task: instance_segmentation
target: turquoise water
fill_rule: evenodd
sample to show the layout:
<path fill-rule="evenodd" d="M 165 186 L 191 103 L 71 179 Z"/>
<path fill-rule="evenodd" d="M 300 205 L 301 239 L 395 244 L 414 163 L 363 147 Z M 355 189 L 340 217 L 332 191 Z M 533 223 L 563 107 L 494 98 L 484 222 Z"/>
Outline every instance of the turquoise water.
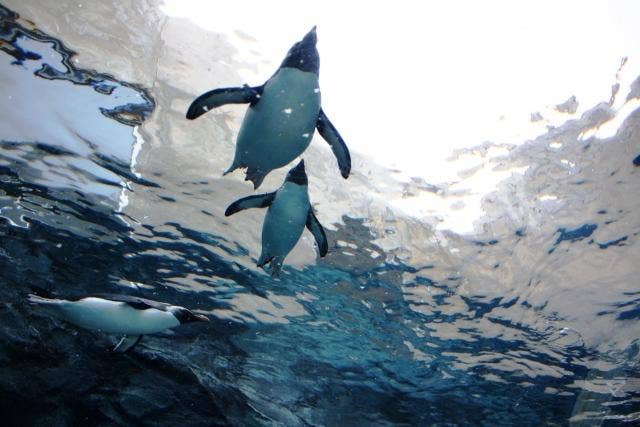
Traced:
<path fill-rule="evenodd" d="M 249 184 L 197 166 L 204 156 L 226 164 L 232 153 L 236 130 L 225 112 L 196 126 L 178 121 L 184 110 L 166 103 L 168 89 L 120 81 L 106 71 L 85 70 L 74 66 L 72 51 L 55 35 L 42 32 L 1 7 L 0 217 L 1 327 L 0 336 L 0 408 L 11 425 L 541 425 L 632 425 L 640 417 L 640 327 L 638 166 L 633 164 L 640 151 L 640 110 L 633 111 L 611 138 L 581 137 L 616 115 L 609 104 L 600 104 L 531 140 L 492 156 L 490 143 L 457 154 L 482 156 L 486 165 L 499 170 L 527 167 L 526 172 L 506 178 L 483 201 L 483 215 L 473 233 L 461 234 L 379 202 L 401 193 L 406 200 L 426 194 L 453 203 L 470 195 L 445 183 L 431 184 L 419 179 L 396 183 L 393 172 L 372 164 L 355 152 L 352 178 L 343 182 L 329 150 L 310 150 L 310 194 L 329 241 L 329 255 L 318 259 L 309 233 L 287 260 L 280 280 L 255 267 L 263 211 L 224 218 L 224 208 L 234 199 L 252 194 Z M 107 353 L 119 337 L 81 330 L 40 313 L 24 301 L 33 284 L 62 295 L 111 292 L 134 295 L 188 307 L 211 318 L 209 325 L 185 325 L 171 332 L 146 337 L 124 356 Z M 190 138 L 203 150 L 179 151 L 170 141 Z M 282 178 L 264 181 L 264 191 L 273 191 Z M 170 92 L 187 103 L 195 94 Z"/>

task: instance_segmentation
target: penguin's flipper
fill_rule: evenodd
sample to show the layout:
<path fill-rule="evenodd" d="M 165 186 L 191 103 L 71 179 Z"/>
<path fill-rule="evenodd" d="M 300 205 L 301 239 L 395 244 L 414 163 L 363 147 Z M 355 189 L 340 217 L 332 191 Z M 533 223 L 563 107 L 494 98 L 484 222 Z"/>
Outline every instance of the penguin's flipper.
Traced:
<path fill-rule="evenodd" d="M 141 339 L 142 335 L 136 335 L 132 336 L 124 336 L 117 344 L 112 351 L 115 353 L 123 353 L 129 350 L 139 343 Z"/>
<path fill-rule="evenodd" d="M 192 102 L 186 114 L 187 119 L 192 120 L 212 109 L 227 104 L 237 104 L 250 103 L 253 105 L 258 102 L 264 86 L 252 87 L 245 85 L 241 87 L 215 89 L 201 95 Z"/>
<path fill-rule="evenodd" d="M 268 193 L 250 196 L 240 199 L 236 201 L 229 205 L 225 212 L 225 216 L 229 216 L 242 210 L 252 208 L 262 208 L 270 206 L 274 199 L 277 192 L 271 192 L 273 193 Z"/>
<path fill-rule="evenodd" d="M 314 213 L 312 208 L 310 206 L 308 213 L 306 222 L 306 226 L 310 231 L 313 235 L 318 245 L 320 256 L 323 257 L 325 256 L 328 250 L 328 244 L 327 240 L 326 235 L 322 226 L 319 222 Z"/>
<path fill-rule="evenodd" d="M 316 126 L 320 134 L 329 144 L 337 160 L 342 175 L 345 179 L 349 177 L 351 166 L 351 160 L 349 151 L 344 141 L 336 129 L 324 113 L 322 109 L 320 110 Z"/>

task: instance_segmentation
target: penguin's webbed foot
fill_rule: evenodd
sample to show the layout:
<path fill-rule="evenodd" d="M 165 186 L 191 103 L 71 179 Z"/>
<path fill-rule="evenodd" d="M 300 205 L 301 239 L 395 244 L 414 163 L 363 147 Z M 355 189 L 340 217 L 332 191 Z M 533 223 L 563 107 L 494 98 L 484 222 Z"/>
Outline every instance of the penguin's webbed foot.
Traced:
<path fill-rule="evenodd" d="M 239 168 L 240 168 L 244 167 L 240 165 L 235 163 L 235 160 L 234 162 L 227 170 L 223 172 L 223 176 L 233 172 L 234 171 Z"/>
<path fill-rule="evenodd" d="M 279 256 L 261 256 L 260 260 L 258 261 L 257 266 L 262 268 L 268 272 L 272 278 L 279 278 L 283 262 L 283 258 Z M 268 269 L 264 267 L 268 264 Z"/>
<path fill-rule="evenodd" d="M 126 352 L 131 349 L 140 342 L 142 335 L 133 336 L 124 336 L 118 343 L 111 351 L 113 353 L 122 353 Z"/>
<path fill-rule="evenodd" d="M 270 263 L 270 274 L 272 278 L 278 279 L 280 278 L 283 260 L 279 258 L 274 258 Z"/>
<path fill-rule="evenodd" d="M 266 175 L 266 174 L 259 170 L 254 169 L 249 167 L 246 172 L 245 181 L 250 181 L 252 182 L 254 186 L 254 190 L 258 188 L 262 183 Z"/>

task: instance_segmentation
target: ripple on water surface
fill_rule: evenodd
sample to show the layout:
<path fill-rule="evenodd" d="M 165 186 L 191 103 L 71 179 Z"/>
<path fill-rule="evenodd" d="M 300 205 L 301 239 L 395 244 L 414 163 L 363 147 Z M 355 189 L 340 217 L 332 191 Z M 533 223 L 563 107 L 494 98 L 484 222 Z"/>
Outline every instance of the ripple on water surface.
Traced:
<path fill-rule="evenodd" d="M 248 190 L 241 181 L 189 168 L 206 157 L 199 151 L 177 150 L 178 143 L 206 145 L 200 134 L 206 125 L 214 133 L 211 165 L 227 162 L 240 113 L 213 115 L 202 128 L 188 128 L 179 109 L 168 108 L 166 93 L 187 101 L 193 94 L 179 93 L 160 74 L 152 90 L 74 65 L 74 53 L 60 41 L 0 5 L 0 258 L 2 306 L 0 407 L 10 420 L 44 419 L 57 424 L 75 420 L 130 423 L 144 419 L 158 424 L 205 423 L 262 424 L 273 421 L 288 425 L 437 424 L 534 425 L 602 422 L 607 426 L 638 418 L 640 397 L 638 383 L 640 296 L 637 287 L 638 229 L 638 169 L 634 164 L 640 112 L 632 113 L 614 137 L 584 141 L 577 137 L 616 113 L 584 114 L 525 143 L 484 159 L 490 168 L 523 168 L 482 199 L 483 214 L 474 233 L 463 235 L 436 227 L 432 219 L 418 220 L 395 209 L 389 201 L 397 196 L 415 204 L 425 196 L 451 205 L 465 199 L 464 184 L 473 178 L 474 170 L 463 174 L 459 183 L 394 182 L 393 174 L 354 154 L 355 175 L 343 184 L 313 173 L 334 168 L 329 151 L 314 150 L 309 186 L 321 220 L 328 225 L 329 256 L 315 261 L 312 238 L 305 236 L 278 281 L 255 268 L 261 214 L 224 218 L 224 206 Z M 186 306 L 211 317 L 212 323 L 202 328 L 186 326 L 172 333 L 146 337 L 134 351 L 121 357 L 103 353 L 117 337 L 73 329 L 23 304 L 30 284 L 65 293 L 123 292 Z M 234 49 L 222 49 L 221 61 L 234 64 Z M 167 40 L 165 62 L 179 51 Z M 377 171 L 365 176 L 356 169 Z"/>

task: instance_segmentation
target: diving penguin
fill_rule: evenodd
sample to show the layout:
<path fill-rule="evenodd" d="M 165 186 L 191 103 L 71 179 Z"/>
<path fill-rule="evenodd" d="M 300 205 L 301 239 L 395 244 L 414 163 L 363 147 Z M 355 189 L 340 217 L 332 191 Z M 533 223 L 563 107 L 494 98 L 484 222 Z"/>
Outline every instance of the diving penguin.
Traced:
<path fill-rule="evenodd" d="M 199 321 L 210 321 L 205 315 L 195 314 L 186 308 L 136 297 L 124 295 L 107 295 L 62 299 L 56 298 L 42 290 L 33 288 L 34 294 L 29 294 L 29 302 L 43 307 L 52 315 L 82 328 L 125 335 L 112 351 L 122 353 L 137 345 L 142 335 L 155 333 L 172 328 L 184 323 Z"/>
<path fill-rule="evenodd" d="M 297 243 L 305 226 L 311 231 L 318 245 L 321 258 L 326 255 L 328 248 L 326 236 L 322 226 L 317 219 L 310 204 L 308 193 L 308 183 L 303 159 L 297 165 L 289 171 L 283 185 L 275 192 L 251 196 L 240 199 L 230 205 L 225 212 L 225 216 L 229 216 L 239 211 L 250 208 L 268 208 L 262 228 L 262 252 L 257 264 L 260 268 L 270 262 L 272 276 L 278 276 L 284 259 Z"/>
<path fill-rule="evenodd" d="M 350 154 L 341 136 L 322 110 L 319 83 L 319 56 L 316 46 L 317 39 L 315 25 L 300 42 L 295 43 L 274 75 L 261 86 L 255 87 L 248 86 L 217 89 L 205 93 L 193 101 L 186 114 L 186 118 L 193 120 L 211 109 L 227 104 L 238 104 L 249 103 L 237 139 L 235 155 L 232 165 L 224 172 L 224 176 L 238 168 L 246 168 L 246 180 L 251 180 L 257 189 L 270 171 L 286 165 L 305 151 L 311 141 L 316 127 L 320 134 L 329 144 L 337 160 L 343 178 L 349 177 L 351 165 Z"/>

